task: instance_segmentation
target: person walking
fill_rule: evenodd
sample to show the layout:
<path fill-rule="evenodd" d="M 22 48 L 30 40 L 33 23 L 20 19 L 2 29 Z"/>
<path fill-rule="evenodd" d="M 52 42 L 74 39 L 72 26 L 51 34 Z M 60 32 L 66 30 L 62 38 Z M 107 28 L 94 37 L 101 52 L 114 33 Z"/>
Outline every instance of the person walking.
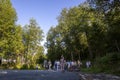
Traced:
<path fill-rule="evenodd" d="M 48 64 L 47 60 L 44 60 L 44 68 L 47 69 L 48 69 Z"/>
<path fill-rule="evenodd" d="M 57 60 L 57 72 L 59 70 L 60 66 L 60 61 Z"/>
<path fill-rule="evenodd" d="M 50 60 L 49 60 L 48 64 L 49 68 L 50 71 L 51 69 L 52 64 Z"/>
<path fill-rule="evenodd" d="M 64 58 L 62 54 L 60 61 L 61 69 L 61 71 L 64 71 Z"/>
<path fill-rule="evenodd" d="M 88 69 L 91 65 L 91 61 L 87 61 L 86 64 L 86 66 Z"/>

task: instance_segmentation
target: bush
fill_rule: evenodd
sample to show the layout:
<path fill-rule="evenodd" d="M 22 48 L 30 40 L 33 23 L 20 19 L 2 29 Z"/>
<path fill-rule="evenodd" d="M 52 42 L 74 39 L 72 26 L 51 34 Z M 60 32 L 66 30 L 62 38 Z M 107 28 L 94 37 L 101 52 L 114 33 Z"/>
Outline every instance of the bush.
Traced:
<path fill-rule="evenodd" d="M 17 63 L 14 67 L 14 69 L 21 69 L 22 65 L 19 63 L 18 65 Z"/>
<path fill-rule="evenodd" d="M 35 66 L 34 65 L 30 65 L 29 69 L 35 69 Z"/>
<path fill-rule="evenodd" d="M 112 73 L 120 73 L 120 67 L 119 69 L 120 63 L 119 65 L 120 59 L 120 54 L 118 53 L 111 53 L 107 54 L 107 55 L 97 59 L 96 62 L 95 66 L 101 69 L 101 72 Z"/>
<path fill-rule="evenodd" d="M 104 73 L 108 73 L 113 74 L 120 75 L 120 53 L 110 53 L 105 56 L 101 57 L 98 58 L 97 56 L 97 59 L 94 61 L 92 61 L 92 67 L 88 68 L 87 68 L 84 66 L 83 65 L 81 71 L 87 72 L 98 73 L 102 73 L 100 72 Z"/>
<path fill-rule="evenodd" d="M 22 69 L 29 69 L 29 65 L 28 64 L 24 64 L 21 68 Z"/>

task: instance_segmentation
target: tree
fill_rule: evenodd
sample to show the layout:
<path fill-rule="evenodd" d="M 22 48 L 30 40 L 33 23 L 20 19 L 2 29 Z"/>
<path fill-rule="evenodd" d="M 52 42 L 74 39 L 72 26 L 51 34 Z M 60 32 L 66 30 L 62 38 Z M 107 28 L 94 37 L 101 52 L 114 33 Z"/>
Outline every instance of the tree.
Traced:
<path fill-rule="evenodd" d="M 88 58 L 93 59 L 93 57 L 104 54 L 104 40 L 103 40 L 105 35 L 106 27 L 102 22 L 104 21 L 100 19 L 104 16 L 102 14 L 98 16 L 96 13 L 98 12 L 96 10 L 91 7 L 90 7 L 88 3 L 84 3 L 78 6 L 79 7 L 75 7 L 68 9 L 63 9 L 59 17 L 58 18 L 58 25 L 55 27 L 50 29 L 50 32 L 49 30 L 47 38 L 48 44 L 48 54 L 49 56 L 52 55 L 51 57 L 53 58 L 53 55 L 57 57 L 58 56 L 61 54 L 66 55 L 66 59 L 72 60 L 76 60 L 81 58 L 82 57 L 84 60 L 84 58 Z M 53 53 L 53 50 L 58 52 L 54 54 Z M 84 57 L 81 55 L 85 55 L 85 57 Z M 52 50 L 52 52 L 50 55 L 51 50 Z M 68 56 L 71 55 L 71 58 Z M 97 48 L 95 47 L 98 46 Z M 62 52 L 59 51 L 61 50 Z"/>
<path fill-rule="evenodd" d="M 120 17 L 120 12 L 119 14 L 120 10 L 120 1 L 118 0 L 89 0 L 88 3 L 89 1 L 90 5 L 98 11 L 98 14 L 101 13 L 105 14 L 104 15 L 104 19 L 103 17 L 104 23 L 104 25 L 105 23 L 108 29 L 107 32 L 107 37 L 106 35 L 107 40 L 108 44 L 107 42 L 108 46 L 106 46 L 110 48 L 106 49 L 109 51 L 107 52 L 114 52 L 115 51 L 120 52 L 120 47 L 119 49 L 120 43 L 120 38 L 119 37 L 120 33 L 119 29 L 120 31 L 119 23 L 120 19 L 119 15 Z"/>
<path fill-rule="evenodd" d="M 13 38 L 14 40 L 12 42 L 13 46 L 11 46 L 11 47 L 13 51 L 11 52 L 15 52 L 13 54 L 13 59 L 16 60 L 16 65 L 19 64 L 24 64 L 24 50 L 23 39 L 22 41 L 23 36 L 22 33 L 23 35 L 22 27 L 20 25 L 16 25 L 15 30 L 15 34 L 14 32 L 15 36 Z"/>
<path fill-rule="evenodd" d="M 30 19 L 29 25 L 25 25 L 24 29 L 23 30 L 23 41 L 25 48 L 26 61 L 32 59 L 29 57 L 35 56 L 33 55 L 37 54 L 40 44 L 41 46 L 40 42 L 42 41 L 43 37 L 43 32 L 38 25 L 35 19 L 31 18 L 33 19 Z"/>
<path fill-rule="evenodd" d="M 14 8 L 13 8 L 11 3 L 10 0 L 0 0 L 0 56 L 5 57 L 6 57 L 12 54 L 13 53 L 12 50 L 11 46 L 13 46 L 12 42 L 15 40 L 13 39 L 15 36 L 15 23 L 17 19 L 16 13 Z"/>
<path fill-rule="evenodd" d="M 119 45 L 120 47 L 120 36 L 119 38 L 120 33 L 120 29 L 119 25 L 120 19 L 120 1 L 118 0 L 88 0 L 88 1 L 76 7 L 73 7 L 68 9 L 64 8 L 58 18 L 58 25 L 54 26 L 56 27 L 51 27 L 47 35 L 47 40 L 46 45 L 48 49 L 48 53 L 47 54 L 48 58 L 54 61 L 61 58 L 59 57 L 62 55 L 64 55 L 65 59 L 68 60 L 79 60 L 77 59 L 83 60 L 87 60 L 89 59 L 93 61 L 93 63 L 96 62 L 101 62 L 104 66 L 99 65 L 101 70 L 105 69 L 109 67 L 107 66 L 110 65 L 116 62 L 114 67 L 116 67 L 118 71 L 119 71 L 117 67 L 120 64 L 116 63 L 119 62 L 118 56 L 117 56 L 120 50 Z M 104 61 L 106 63 L 107 61 L 107 64 L 104 65 Z M 110 69 L 114 68 L 113 67 L 109 68 Z M 114 54 L 109 54 L 109 53 L 113 53 Z M 108 62 L 111 61 L 110 63 Z"/>

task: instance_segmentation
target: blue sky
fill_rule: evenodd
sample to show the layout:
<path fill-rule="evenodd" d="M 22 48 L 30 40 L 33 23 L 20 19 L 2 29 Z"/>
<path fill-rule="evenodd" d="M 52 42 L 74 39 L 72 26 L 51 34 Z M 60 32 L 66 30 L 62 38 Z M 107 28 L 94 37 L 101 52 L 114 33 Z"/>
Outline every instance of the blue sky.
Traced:
<path fill-rule="evenodd" d="M 44 36 L 46 36 L 47 33 L 51 26 L 56 26 L 57 24 L 57 20 L 56 18 L 60 15 L 60 11 L 61 12 L 63 8 L 70 8 L 76 6 L 77 6 L 81 3 L 85 1 L 86 0 L 11 0 L 12 4 L 15 9 L 16 10 L 18 19 L 17 24 L 19 24 L 23 26 L 24 26 L 24 25 L 29 23 L 30 18 L 34 18 L 37 22 L 43 31 L 44 32 Z M 45 40 L 44 38 L 44 42 L 43 40 L 42 45 L 44 44 Z"/>
<path fill-rule="evenodd" d="M 29 23 L 29 19 L 32 18 L 36 19 L 37 22 L 41 28 L 44 32 L 44 34 L 46 34 L 52 25 L 53 26 L 57 25 L 57 20 L 56 18 L 60 15 L 60 11 L 61 12 L 63 8 L 69 8 L 74 6 L 78 6 L 80 3 L 86 1 L 84 0 L 11 0 L 12 3 L 14 8 L 15 8 L 17 13 L 18 19 L 17 23 L 22 25 L 23 27 L 24 25 Z"/>

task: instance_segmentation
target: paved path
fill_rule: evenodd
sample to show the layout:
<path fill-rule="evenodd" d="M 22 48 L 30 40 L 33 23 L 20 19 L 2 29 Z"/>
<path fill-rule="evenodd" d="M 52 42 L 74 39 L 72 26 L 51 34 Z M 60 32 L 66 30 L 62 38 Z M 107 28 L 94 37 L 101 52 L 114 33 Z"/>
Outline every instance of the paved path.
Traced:
<path fill-rule="evenodd" d="M 74 72 L 63 72 L 65 73 L 58 71 L 51 71 L 43 70 L 45 71 L 39 70 L 0 70 L 0 80 L 79 80 L 79 76 L 78 73 Z"/>
<path fill-rule="evenodd" d="M 60 71 L 56 71 L 50 70 L 52 71 L 42 70 L 0 70 L 0 80 L 120 80 L 120 76 L 116 76 L 108 74 L 99 74 L 101 73 L 97 74 L 90 74 L 79 72 L 64 72 L 64 73 Z"/>

